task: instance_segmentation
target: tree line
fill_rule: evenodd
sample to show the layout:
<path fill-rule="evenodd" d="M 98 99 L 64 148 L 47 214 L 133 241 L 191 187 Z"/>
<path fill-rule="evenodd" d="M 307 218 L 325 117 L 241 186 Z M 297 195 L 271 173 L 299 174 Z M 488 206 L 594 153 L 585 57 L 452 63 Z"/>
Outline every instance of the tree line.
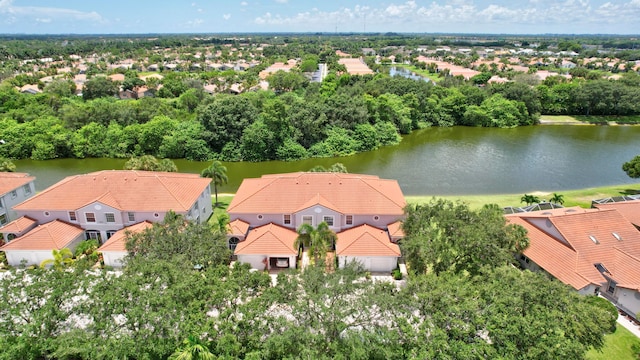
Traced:
<path fill-rule="evenodd" d="M 112 95 L 117 87 L 105 78 L 96 78 L 91 97 L 80 98 L 72 94 L 64 79 L 48 85 L 42 94 L 22 94 L 5 83 L 0 89 L 0 136 L 7 144 L 0 147 L 0 157 L 37 159 L 102 157 L 121 158 L 148 155 L 164 158 L 184 158 L 192 160 L 256 161 L 273 160 L 292 160 L 314 157 L 344 156 L 399 143 L 401 135 L 430 126 L 465 126 L 510 127 L 536 124 L 540 114 L 595 115 L 636 115 L 640 113 L 640 75 L 626 73 L 620 81 L 550 78 L 535 87 L 519 81 L 480 87 L 456 78 L 444 79 L 438 87 L 430 83 L 381 74 L 356 76 L 330 74 L 322 83 L 310 83 L 299 73 L 288 74 L 280 72 L 270 78 L 276 91 L 255 91 L 236 95 L 220 94 L 212 96 L 204 92 L 201 80 L 180 76 L 167 77 L 161 97 L 117 101 Z"/>

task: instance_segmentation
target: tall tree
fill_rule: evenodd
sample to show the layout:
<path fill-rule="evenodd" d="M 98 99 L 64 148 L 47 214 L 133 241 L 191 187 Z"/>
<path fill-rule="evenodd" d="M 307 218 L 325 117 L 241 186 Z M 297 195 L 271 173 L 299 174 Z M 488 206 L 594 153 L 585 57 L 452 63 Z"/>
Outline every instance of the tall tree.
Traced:
<path fill-rule="evenodd" d="M 639 178 L 640 176 L 640 155 L 636 156 L 631 160 L 623 164 L 622 168 L 629 177 L 634 178 Z"/>
<path fill-rule="evenodd" d="M 163 159 L 159 160 L 151 155 L 144 155 L 137 158 L 132 158 L 125 163 L 124 168 L 126 170 L 135 170 L 152 171 L 173 172 L 177 172 L 177 167 L 173 161 L 169 159 Z"/>
<path fill-rule="evenodd" d="M 507 225 L 502 210 L 496 205 L 486 205 L 478 210 L 471 210 L 467 204 L 434 198 L 427 204 L 408 205 L 405 211 L 407 216 L 402 225 L 406 235 L 401 244 L 405 256 L 412 272 L 416 273 L 453 271 L 457 273 L 464 272 L 477 275 L 483 267 L 494 267 L 514 263 L 514 255 L 528 246 L 525 228 L 514 225 Z"/>
<path fill-rule="evenodd" d="M 218 206 L 218 186 L 222 186 L 228 182 L 227 169 L 220 161 L 214 160 L 210 166 L 204 169 L 201 173 L 201 177 L 211 178 L 214 184 L 215 202 L 215 206 Z"/>
<path fill-rule="evenodd" d="M 6 158 L 0 157 L 0 172 L 14 172 L 16 169 L 16 167 L 14 163 L 10 160 Z"/>

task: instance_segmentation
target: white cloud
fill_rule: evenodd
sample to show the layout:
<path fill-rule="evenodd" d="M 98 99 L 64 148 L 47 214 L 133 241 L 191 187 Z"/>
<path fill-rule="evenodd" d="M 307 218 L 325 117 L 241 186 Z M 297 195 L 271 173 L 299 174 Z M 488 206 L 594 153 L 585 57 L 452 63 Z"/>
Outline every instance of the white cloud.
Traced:
<path fill-rule="evenodd" d="M 35 18 L 36 22 L 43 23 L 50 23 L 51 21 L 51 19 L 49 18 Z"/>
<path fill-rule="evenodd" d="M 223 19 L 225 20 L 229 20 L 231 18 L 231 14 L 223 14 Z"/>
<path fill-rule="evenodd" d="M 248 6 L 248 3 L 245 1 L 243 1 L 239 4 L 242 6 Z"/>
<path fill-rule="evenodd" d="M 90 12 L 85 12 L 72 9 L 49 7 L 27 6 L 13 6 L 13 0 L 0 0 L 0 14 L 8 14 L 12 17 L 32 18 L 34 21 L 43 22 L 50 22 L 54 20 L 71 20 L 103 23 L 107 22 L 100 14 L 94 11 Z"/>
<path fill-rule="evenodd" d="M 278 3 L 284 4 L 288 2 L 288 0 L 274 0 Z"/>
<path fill-rule="evenodd" d="M 640 31 L 637 21 L 640 17 L 640 0 L 611 1 L 600 5 L 592 5 L 593 0 L 563 0 L 559 2 L 551 0 L 506 1 L 454 0 L 434 0 L 429 2 L 407 1 L 392 1 L 380 7 L 355 5 L 334 10 L 321 10 L 316 2 L 307 10 L 291 14 L 276 12 L 268 12 L 255 18 L 253 22 L 264 27 L 283 28 L 310 31 L 328 30 L 337 27 L 344 31 L 361 31 L 366 20 L 366 31 L 415 31 L 434 32 L 447 31 L 462 32 L 466 31 L 487 32 L 550 32 L 562 30 L 569 32 L 598 32 L 597 24 L 608 23 L 616 24 L 621 29 L 620 22 L 627 24 L 627 33 L 636 33 Z M 282 3 L 286 0 L 274 0 Z"/>
<path fill-rule="evenodd" d="M 193 20 L 187 21 L 186 25 L 188 26 L 186 27 L 196 27 L 204 23 L 204 20 L 202 19 L 195 19 Z"/>

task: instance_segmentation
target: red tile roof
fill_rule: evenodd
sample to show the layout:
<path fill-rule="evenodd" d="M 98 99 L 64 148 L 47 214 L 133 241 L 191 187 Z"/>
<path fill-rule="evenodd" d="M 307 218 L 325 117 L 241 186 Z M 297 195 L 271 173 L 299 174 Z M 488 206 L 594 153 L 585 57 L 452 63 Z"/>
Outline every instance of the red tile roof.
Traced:
<path fill-rule="evenodd" d="M 528 231 L 530 246 L 523 253 L 541 267 L 561 281 L 579 290 L 590 284 L 601 284 L 607 281 L 594 265 L 600 263 L 609 271 L 608 276 L 618 283 L 624 283 L 628 286 L 640 286 L 640 266 L 630 266 L 636 262 L 629 259 L 640 259 L 640 232 L 615 209 L 600 210 L 596 209 L 582 209 L 576 208 L 537 211 L 529 213 L 521 213 L 505 215 L 509 222 L 524 226 Z"/>
<path fill-rule="evenodd" d="M 284 255 L 297 255 L 298 251 L 293 247 L 298 234 L 293 230 L 271 223 L 251 230 L 244 241 L 239 242 L 234 252 L 237 255 L 263 255 L 267 254 Z"/>
<path fill-rule="evenodd" d="M 387 231 L 364 224 L 341 232 L 337 234 L 336 253 L 339 256 L 392 256 L 399 257 L 401 253 L 398 245 L 391 242 Z"/>
<path fill-rule="evenodd" d="M 20 233 L 32 227 L 37 224 L 37 221 L 25 216 L 23 216 L 15 220 L 0 228 L 0 233 Z"/>
<path fill-rule="evenodd" d="M 59 220 L 55 220 L 39 226 L 20 237 L 15 239 L 1 247 L 0 251 L 19 250 L 46 250 L 61 249 L 67 247 L 71 242 L 84 233 L 84 230 L 77 226 Z"/>
<path fill-rule="evenodd" d="M 391 215 L 402 216 L 406 203 L 401 190 L 396 180 L 387 180 L 371 175 L 336 173 L 300 172 L 296 173 L 265 175 L 260 178 L 245 179 L 238 190 L 227 211 L 231 213 L 262 213 L 285 214 L 293 213 L 316 204 L 320 204 L 344 214 L 357 215 Z"/>
<path fill-rule="evenodd" d="M 14 210 L 75 210 L 97 201 L 123 211 L 162 211 L 166 210 L 183 211 L 188 211 L 212 180 L 208 178 L 202 178 L 195 174 L 123 170 L 106 170 L 92 173 L 72 176 L 66 178 L 31 198 L 16 206 Z"/>
<path fill-rule="evenodd" d="M 250 226 L 250 224 L 243 221 L 239 219 L 235 219 L 237 220 L 232 221 L 227 224 L 227 234 L 232 236 L 243 237 L 246 235 L 248 230 Z"/>
<path fill-rule="evenodd" d="M 101 252 L 108 251 L 114 251 L 119 252 L 126 251 L 126 240 L 128 235 L 130 234 L 143 232 L 145 230 L 152 227 L 152 222 L 144 221 L 139 223 L 126 227 L 118 231 L 111 236 L 111 237 L 97 250 Z"/>
<path fill-rule="evenodd" d="M 628 220 L 636 226 L 640 226 L 640 200 L 636 200 L 632 201 L 618 202 L 613 203 L 595 204 L 594 207 L 601 209 L 615 209 L 619 212 Z"/>
<path fill-rule="evenodd" d="M 26 173 L 4 172 L 0 172 L 0 196 L 8 193 L 20 187 L 29 183 L 35 179 L 35 177 L 31 177 Z"/>
<path fill-rule="evenodd" d="M 388 231 L 390 235 L 390 236 L 404 238 L 405 234 L 402 228 L 402 221 L 398 221 L 388 225 Z"/>

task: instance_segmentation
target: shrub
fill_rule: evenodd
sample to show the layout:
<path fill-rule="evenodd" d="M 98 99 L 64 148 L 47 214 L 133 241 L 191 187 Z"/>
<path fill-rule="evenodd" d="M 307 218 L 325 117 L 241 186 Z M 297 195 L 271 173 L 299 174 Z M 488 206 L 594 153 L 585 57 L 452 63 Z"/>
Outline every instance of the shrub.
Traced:
<path fill-rule="evenodd" d="M 618 315 L 618 311 L 615 305 L 614 305 L 609 301 L 603 298 L 596 296 L 587 296 L 587 302 L 592 305 L 596 306 L 604 310 L 610 314 L 609 325 L 609 330 L 611 334 L 616 330 L 616 326 Z"/>

